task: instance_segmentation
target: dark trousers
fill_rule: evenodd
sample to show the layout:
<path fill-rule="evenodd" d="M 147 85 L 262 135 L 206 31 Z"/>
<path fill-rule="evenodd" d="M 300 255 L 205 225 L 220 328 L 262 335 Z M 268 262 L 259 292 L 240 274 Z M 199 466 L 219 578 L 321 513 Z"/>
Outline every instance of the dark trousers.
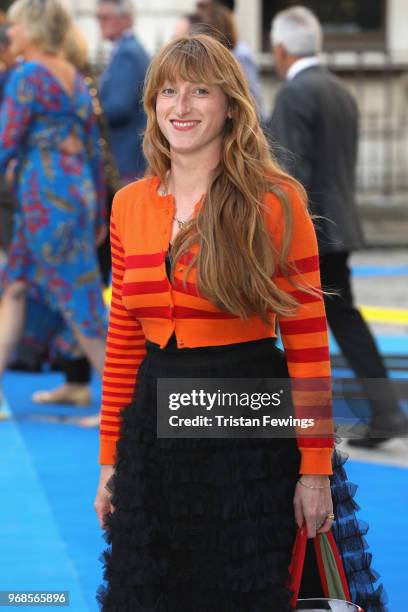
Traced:
<path fill-rule="evenodd" d="M 340 294 L 335 296 L 325 296 L 325 304 L 328 324 L 347 362 L 358 378 L 362 379 L 362 383 L 370 406 L 372 417 L 400 414 L 400 409 L 397 397 L 388 378 L 387 371 L 372 334 L 368 326 L 358 310 L 355 306 L 351 286 L 351 273 L 348 263 L 350 252 L 322 254 L 320 258 L 320 266 L 322 286 L 324 290 L 335 290 Z"/>

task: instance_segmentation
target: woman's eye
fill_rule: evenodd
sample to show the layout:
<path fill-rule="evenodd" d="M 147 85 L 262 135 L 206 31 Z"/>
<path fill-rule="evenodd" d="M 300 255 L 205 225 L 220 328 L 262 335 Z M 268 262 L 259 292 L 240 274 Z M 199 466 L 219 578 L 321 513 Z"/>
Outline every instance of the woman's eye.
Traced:
<path fill-rule="evenodd" d="M 207 89 L 203 88 L 198 88 L 195 90 L 198 95 L 207 95 L 209 93 Z"/>
<path fill-rule="evenodd" d="M 163 89 L 162 92 L 163 95 L 173 95 L 175 92 L 176 91 L 172 88 L 168 87 Z"/>

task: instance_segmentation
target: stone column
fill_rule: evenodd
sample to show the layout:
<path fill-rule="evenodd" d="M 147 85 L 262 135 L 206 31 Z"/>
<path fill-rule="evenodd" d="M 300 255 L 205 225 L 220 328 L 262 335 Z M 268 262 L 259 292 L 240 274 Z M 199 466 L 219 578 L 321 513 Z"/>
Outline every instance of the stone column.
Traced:
<path fill-rule="evenodd" d="M 262 13 L 262 0 L 236 0 L 235 5 L 235 10 L 240 37 L 249 44 L 253 52 L 260 52 L 261 50 Z"/>
<path fill-rule="evenodd" d="M 408 12 L 408 2 L 405 0 L 388 0 L 386 3 L 386 39 L 387 49 L 395 60 L 401 59 L 406 61 L 408 57 L 408 38 L 407 34 Z"/>

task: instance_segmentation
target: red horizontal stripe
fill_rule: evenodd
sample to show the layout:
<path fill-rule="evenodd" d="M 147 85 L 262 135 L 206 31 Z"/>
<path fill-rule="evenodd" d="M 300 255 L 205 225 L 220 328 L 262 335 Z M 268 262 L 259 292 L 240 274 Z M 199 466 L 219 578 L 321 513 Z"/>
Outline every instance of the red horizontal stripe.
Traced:
<path fill-rule="evenodd" d="M 112 291 L 119 291 L 119 293 L 117 295 L 119 296 L 122 289 L 122 283 L 120 282 L 113 281 L 111 285 Z"/>
<path fill-rule="evenodd" d="M 297 320 L 291 320 L 283 321 L 279 323 L 280 330 L 282 334 L 296 334 L 311 333 L 325 331 L 327 327 L 326 321 L 326 317 L 318 317 L 314 318 Z"/>
<path fill-rule="evenodd" d="M 108 371 L 108 367 L 110 371 L 111 370 L 114 369 L 112 365 L 108 364 L 107 363 L 104 373 L 104 377 L 103 377 L 106 385 L 110 385 L 112 383 L 109 381 L 105 380 L 106 378 L 123 379 L 128 380 L 132 378 L 134 378 L 128 374 L 122 373 L 120 366 L 118 365 L 119 372 L 116 372 Z M 134 377 L 135 378 L 136 378 L 137 370 Z"/>
<path fill-rule="evenodd" d="M 102 410 L 101 415 L 102 413 L 102 417 L 104 416 L 108 416 L 119 417 L 120 419 L 120 410 L 112 411 L 114 410 Z M 112 425 L 116 425 L 116 423 L 111 423 Z"/>
<path fill-rule="evenodd" d="M 117 304 L 118 305 L 124 310 L 124 308 L 122 302 L 122 295 L 114 291 L 112 291 L 112 302 Z"/>
<path fill-rule="evenodd" d="M 290 291 L 289 294 L 296 299 L 299 304 L 304 304 L 321 301 L 323 297 L 319 296 L 316 296 L 305 292 L 301 290 L 297 290 L 293 291 Z"/>
<path fill-rule="evenodd" d="M 170 307 L 155 307 L 144 307 L 134 308 L 129 311 L 136 317 L 147 318 L 167 318 L 165 319 L 171 318 L 172 310 Z"/>
<path fill-rule="evenodd" d="M 329 354 L 328 347 L 324 346 L 324 347 L 311 348 L 299 349 L 286 349 L 285 352 L 286 358 L 288 362 L 298 363 L 319 362 L 325 361 L 329 360 Z"/>
<path fill-rule="evenodd" d="M 300 406 L 296 405 L 296 416 L 300 418 L 313 418 L 317 420 L 330 420 L 332 412 L 331 407 L 331 403 L 328 402 L 323 405 L 319 406 Z"/>
<path fill-rule="evenodd" d="M 118 360 L 119 361 L 126 360 L 124 361 L 128 361 L 133 358 L 132 357 L 131 355 L 124 355 L 112 353 L 108 351 L 106 351 L 106 357 L 109 358 L 113 358 Z"/>
<path fill-rule="evenodd" d="M 109 328 L 118 330 L 123 331 L 127 331 L 132 332 L 134 331 L 134 327 L 133 326 L 129 326 L 119 325 L 115 323 L 111 320 L 109 323 Z"/>
<path fill-rule="evenodd" d="M 169 288 L 169 283 L 166 277 L 159 281 L 153 281 L 133 282 L 125 283 L 123 284 L 122 295 L 126 296 L 138 294 L 148 294 L 168 292 Z"/>
<path fill-rule="evenodd" d="M 117 274 L 114 272 L 112 272 L 112 280 L 115 281 L 122 282 L 122 276 L 124 275 L 118 274 Z M 123 270 L 125 269 L 124 267 Z"/>
<path fill-rule="evenodd" d="M 115 243 L 119 245 L 122 249 L 122 245 L 119 236 L 116 234 L 118 233 L 111 232 L 110 237 L 110 239 L 111 243 Z"/>
<path fill-rule="evenodd" d="M 103 405 L 120 409 L 123 409 L 124 407 L 124 406 L 128 405 L 129 402 L 123 402 L 117 403 L 119 402 L 104 401 L 103 399 Z M 103 413 L 103 410 L 102 411 Z"/>
<path fill-rule="evenodd" d="M 132 382 L 128 383 L 122 382 L 115 383 L 108 381 L 105 382 L 106 388 L 134 388 L 134 383 Z"/>
<path fill-rule="evenodd" d="M 124 272 L 125 268 L 123 264 L 123 253 L 116 253 L 114 248 L 115 247 L 111 248 L 111 253 L 112 269 L 118 272 L 122 277 Z"/>
<path fill-rule="evenodd" d="M 109 431 L 101 429 L 100 431 L 100 435 L 102 436 L 106 436 L 115 437 L 117 438 L 120 430 L 119 428 L 116 433 L 116 431 Z M 107 422 L 106 424 L 108 424 Z M 102 423 L 101 424 L 102 426 Z"/>
<path fill-rule="evenodd" d="M 188 307 L 180 306 L 174 306 L 174 314 L 176 318 L 185 318 L 190 319 L 194 318 L 201 319 L 213 319 L 217 320 L 230 319 L 238 319 L 237 316 L 229 313 L 217 312 L 211 312 L 203 310 Z"/>
<path fill-rule="evenodd" d="M 129 350 L 136 350 L 143 349 L 144 347 L 144 343 L 142 343 L 132 344 L 128 342 L 125 344 L 119 344 L 108 341 L 105 345 L 109 348 L 124 350 L 128 351 Z"/>
<path fill-rule="evenodd" d="M 149 267 L 155 267 L 160 265 L 164 262 L 165 256 L 164 251 L 156 253 L 126 256 L 124 261 L 127 269 L 131 269 Z"/>
<path fill-rule="evenodd" d="M 195 256 L 195 254 L 189 251 L 190 252 L 185 253 L 178 259 L 177 263 L 180 264 L 188 265 L 193 259 Z"/>
<path fill-rule="evenodd" d="M 307 434 L 305 429 L 305 437 L 297 435 L 297 439 L 301 438 L 301 444 L 298 445 L 302 448 L 331 448 L 334 446 L 334 442 L 333 437 L 320 437 L 306 438 Z"/>
<path fill-rule="evenodd" d="M 104 390 L 103 395 L 105 397 L 118 397 L 116 398 L 123 397 L 130 397 L 132 394 L 132 390 L 128 390 L 123 393 L 121 393 L 117 391 L 110 391 Z"/>
<path fill-rule="evenodd" d="M 130 322 L 135 320 L 128 314 L 120 314 L 118 313 L 123 312 L 115 305 L 114 304 L 111 308 L 111 313 L 114 318 L 118 320 L 128 321 Z"/>
<path fill-rule="evenodd" d="M 173 287 L 176 291 L 197 297 L 201 297 L 201 296 L 198 291 L 197 285 L 193 283 L 189 282 L 184 283 L 182 279 L 176 278 L 175 278 L 173 282 Z"/>
<path fill-rule="evenodd" d="M 118 240 L 116 237 L 116 239 L 111 237 L 111 243 L 110 241 L 111 247 L 111 251 L 116 252 L 117 252 L 117 256 L 120 256 L 121 260 L 123 259 L 124 251 L 122 246 Z"/>
<path fill-rule="evenodd" d="M 106 367 L 114 368 L 116 367 L 121 369 L 122 370 L 124 369 L 135 370 L 137 366 L 133 364 L 121 364 L 123 363 L 111 364 L 113 363 L 107 360 L 106 363 Z"/>
<path fill-rule="evenodd" d="M 296 391 L 327 391 L 331 390 L 331 377 L 303 378 L 291 377 L 290 381 L 292 389 Z"/>
<path fill-rule="evenodd" d="M 313 272 L 319 269 L 319 257 L 316 255 L 308 257 L 299 259 L 288 262 L 287 267 L 287 273 L 293 275 L 293 274 Z M 278 265 L 276 271 L 275 276 L 282 277 L 283 275 L 282 271 Z"/>
<path fill-rule="evenodd" d="M 109 338 L 110 338 L 129 341 L 127 340 L 139 340 L 145 342 L 145 338 L 144 335 L 135 333 L 136 334 L 117 334 L 111 331 L 110 330 L 108 337 Z"/>

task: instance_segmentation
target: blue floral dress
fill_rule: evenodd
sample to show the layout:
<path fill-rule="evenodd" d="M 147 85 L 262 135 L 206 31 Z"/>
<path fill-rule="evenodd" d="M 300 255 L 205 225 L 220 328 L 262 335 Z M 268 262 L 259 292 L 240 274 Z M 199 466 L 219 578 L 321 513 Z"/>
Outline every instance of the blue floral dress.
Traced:
<path fill-rule="evenodd" d="M 82 77 L 77 73 L 72 95 L 68 94 L 47 67 L 37 62 L 26 62 L 14 70 L 7 84 L 0 115 L 0 172 L 4 172 L 10 159 L 16 159 L 15 190 L 17 205 L 13 238 L 7 254 L 7 262 L 0 274 L 0 291 L 18 279 L 25 280 L 35 297 L 46 301 L 48 306 L 59 313 L 69 326 L 73 325 L 88 337 L 104 337 L 106 324 L 101 291 L 101 279 L 96 257 L 95 232 L 105 221 L 105 192 L 98 139 L 99 135 L 88 89 Z M 84 146 L 79 153 L 72 154 L 64 150 L 64 142 L 71 135 Z"/>

